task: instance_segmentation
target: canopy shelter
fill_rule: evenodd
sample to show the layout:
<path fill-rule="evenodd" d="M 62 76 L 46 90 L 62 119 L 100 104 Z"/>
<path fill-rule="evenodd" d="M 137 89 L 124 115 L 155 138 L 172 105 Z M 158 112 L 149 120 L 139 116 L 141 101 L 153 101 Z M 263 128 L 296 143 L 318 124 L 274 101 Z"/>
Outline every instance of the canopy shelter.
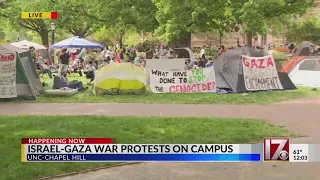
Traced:
<path fill-rule="evenodd" d="M 53 45 L 52 44 L 52 48 L 60 48 L 58 47 L 65 48 L 103 48 L 104 46 L 104 45 L 92 42 L 85 39 L 81 38 L 77 36 L 75 37 L 71 37 L 73 38 L 66 39 L 57 43 Z"/>
<path fill-rule="evenodd" d="M 37 50 L 37 49 L 40 50 L 44 49 L 44 50 L 48 49 L 46 47 L 40 44 L 32 42 L 26 40 L 22 40 L 22 41 L 11 43 L 11 45 L 22 49 L 28 49 L 32 46 L 33 47 Z"/>

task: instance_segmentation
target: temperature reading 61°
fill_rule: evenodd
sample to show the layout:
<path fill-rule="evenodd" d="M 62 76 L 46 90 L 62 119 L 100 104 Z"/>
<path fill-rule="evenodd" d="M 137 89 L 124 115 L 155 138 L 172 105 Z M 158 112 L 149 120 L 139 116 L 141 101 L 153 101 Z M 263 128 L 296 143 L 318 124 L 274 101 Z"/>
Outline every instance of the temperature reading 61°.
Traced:
<path fill-rule="evenodd" d="M 293 154 L 298 154 L 302 153 L 302 152 L 301 148 L 300 150 L 295 150 L 294 149 Z"/>

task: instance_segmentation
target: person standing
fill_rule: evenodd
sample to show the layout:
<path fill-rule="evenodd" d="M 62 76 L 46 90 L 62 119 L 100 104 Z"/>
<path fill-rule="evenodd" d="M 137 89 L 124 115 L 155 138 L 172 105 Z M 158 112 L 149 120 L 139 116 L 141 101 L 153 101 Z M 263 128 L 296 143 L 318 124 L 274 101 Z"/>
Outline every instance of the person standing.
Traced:
<path fill-rule="evenodd" d="M 136 51 L 134 47 L 132 45 L 129 51 L 129 59 L 133 64 L 136 57 Z"/>
<path fill-rule="evenodd" d="M 121 48 L 119 54 L 120 60 L 123 61 L 124 59 L 125 49 L 123 48 Z"/>
<path fill-rule="evenodd" d="M 218 52 L 217 56 L 219 56 L 223 54 L 225 52 L 226 52 L 224 45 L 221 45 Z"/>
<path fill-rule="evenodd" d="M 199 53 L 201 59 L 204 61 L 206 61 L 205 54 L 205 50 L 206 46 L 203 46 L 200 51 L 200 55 Z"/>
<path fill-rule="evenodd" d="M 59 74 L 61 75 L 68 72 L 69 60 L 70 62 L 70 56 L 68 52 L 67 54 L 67 49 L 63 49 L 59 59 L 60 59 L 59 65 L 60 64 L 59 70 Z"/>
<path fill-rule="evenodd" d="M 60 61 L 60 57 L 62 54 L 62 48 L 60 45 L 58 49 L 57 49 L 55 54 L 56 54 L 58 64 L 59 66 Z"/>
<path fill-rule="evenodd" d="M 161 46 L 159 50 L 160 58 L 160 59 L 164 59 L 166 57 L 167 53 L 167 49 L 163 46 Z"/>

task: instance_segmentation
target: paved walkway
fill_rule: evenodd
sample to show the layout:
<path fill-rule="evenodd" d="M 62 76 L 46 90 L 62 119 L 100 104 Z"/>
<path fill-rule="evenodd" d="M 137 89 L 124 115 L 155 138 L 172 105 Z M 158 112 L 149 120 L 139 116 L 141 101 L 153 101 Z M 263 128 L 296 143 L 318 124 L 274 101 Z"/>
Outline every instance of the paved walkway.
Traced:
<path fill-rule="evenodd" d="M 52 115 L 92 115 L 94 114 L 116 116 L 204 116 L 264 119 L 276 125 L 286 126 L 289 130 L 307 137 L 293 139 L 292 143 L 320 143 L 320 134 L 319 130 L 320 124 L 320 99 L 306 99 L 279 103 L 266 106 L 250 106 L 228 105 L 199 105 L 139 104 L 49 104 L 27 103 L 20 104 L 10 103 L 0 103 L 0 114 L 11 115 L 23 114 Z M 128 166 L 124 166 L 100 170 L 62 178 L 56 178 L 56 180 L 181 180 L 240 180 L 244 179 L 255 180 L 270 180 L 268 179 L 281 180 L 293 179 L 300 180 L 320 180 L 320 163 L 275 163 L 270 163 L 145 163 Z"/>

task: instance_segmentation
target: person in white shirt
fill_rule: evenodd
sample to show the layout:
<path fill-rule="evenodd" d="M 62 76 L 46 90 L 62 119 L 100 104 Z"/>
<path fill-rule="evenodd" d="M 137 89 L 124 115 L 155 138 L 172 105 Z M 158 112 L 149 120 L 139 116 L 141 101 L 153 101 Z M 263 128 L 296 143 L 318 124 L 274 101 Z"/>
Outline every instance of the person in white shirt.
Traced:
<path fill-rule="evenodd" d="M 101 48 L 101 50 L 100 55 L 102 61 L 105 57 L 106 53 L 106 48 Z"/>
<path fill-rule="evenodd" d="M 105 58 L 110 57 L 110 59 L 112 59 L 111 56 L 112 52 L 107 48 L 105 54 Z"/>
<path fill-rule="evenodd" d="M 164 59 L 166 57 L 167 53 L 167 49 L 165 47 L 161 46 L 159 51 L 160 57 L 160 59 Z"/>
<path fill-rule="evenodd" d="M 86 74 L 86 78 L 91 80 L 90 81 L 89 83 L 88 81 L 88 84 L 92 83 L 94 81 L 95 77 L 95 71 L 96 69 L 94 65 L 93 66 L 93 61 L 89 61 L 87 65 L 86 65 L 84 69 L 84 73 Z"/>
<path fill-rule="evenodd" d="M 207 46 L 203 46 L 200 51 L 200 54 L 199 55 L 201 59 L 205 61 L 206 60 L 205 55 L 205 47 Z"/>

